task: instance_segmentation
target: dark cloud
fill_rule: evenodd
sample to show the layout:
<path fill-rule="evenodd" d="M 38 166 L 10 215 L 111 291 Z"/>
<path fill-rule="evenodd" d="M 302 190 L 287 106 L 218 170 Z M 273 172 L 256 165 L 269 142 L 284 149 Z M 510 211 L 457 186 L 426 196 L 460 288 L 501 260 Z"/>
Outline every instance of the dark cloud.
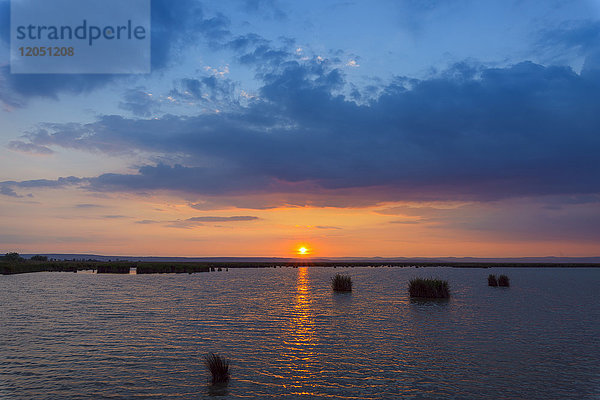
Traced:
<path fill-rule="evenodd" d="M 225 44 L 225 47 L 232 49 L 239 52 L 244 51 L 252 47 L 265 46 L 269 44 L 269 42 L 261 36 L 254 33 L 248 33 L 250 34 L 241 35 L 236 37 Z"/>
<path fill-rule="evenodd" d="M 10 44 L 10 0 L 0 1 L 0 41 L 1 41 L 8 45 Z"/>
<path fill-rule="evenodd" d="M 216 107 L 221 106 L 229 108 L 233 106 L 237 106 L 237 101 L 234 94 L 235 88 L 235 84 L 229 79 L 212 75 L 197 79 L 187 78 L 179 80 L 177 87 L 170 91 L 170 96 L 177 100 L 194 102 L 199 101 L 204 104 L 212 104 Z"/>
<path fill-rule="evenodd" d="M 200 3 L 195 0 L 151 0 L 151 63 L 152 71 L 160 71 L 177 62 L 183 49 L 201 39 L 211 42 L 221 42 L 230 35 L 227 27 L 230 23 L 224 15 L 206 17 Z M 10 74 L 9 66 L 2 66 L 0 70 L 0 100 L 12 107 L 23 107 L 29 98 L 40 97 L 56 99 L 59 93 L 77 94 L 87 93 L 114 82 L 130 79 L 130 75 L 108 74 Z M 10 16 L 9 1 L 0 1 L 0 37 L 8 44 L 10 34 L 8 21 Z"/>
<path fill-rule="evenodd" d="M 176 1 L 162 0 L 151 0 L 151 24 L 152 28 L 151 45 L 151 61 L 153 70 L 164 68 L 176 60 L 178 51 L 187 46 L 187 44 L 197 39 L 196 24 L 201 23 L 204 19 L 204 14 L 200 3 L 194 0 L 180 0 Z"/>
<path fill-rule="evenodd" d="M 374 100 L 359 105 L 340 94 L 345 84 L 343 72 L 316 59 L 304 63 L 286 62 L 270 73 L 262 75 L 263 83 L 259 97 L 232 111 L 188 117 L 166 116 L 156 120 L 134 120 L 116 116 L 106 116 L 91 124 L 48 124 L 29 136 L 31 143 L 42 146 L 54 145 L 117 154 L 124 150 L 154 152 L 166 159 L 171 155 L 186 155 L 185 163 L 149 165 L 140 168 L 138 174 L 106 174 L 86 180 L 91 189 L 109 191 L 169 190 L 202 196 L 249 196 L 255 194 L 280 194 L 280 202 L 295 197 L 298 205 L 309 204 L 316 198 L 326 199 L 325 204 L 337 203 L 331 193 L 345 191 L 343 204 L 404 200 L 468 199 L 487 200 L 518 196 L 558 194 L 592 194 L 600 192 L 600 164 L 596 161 L 600 146 L 600 114 L 596 111 L 600 100 L 600 80 L 591 75 L 577 74 L 565 67 L 547 67 L 527 62 L 504 68 L 490 68 L 462 63 L 431 79 L 419 80 L 400 78 L 381 88 L 381 94 Z"/>
<path fill-rule="evenodd" d="M 552 60 L 563 62 L 572 54 L 582 57 L 584 61 L 582 68 L 582 74 L 595 77 L 595 79 L 600 79 L 600 22 L 596 20 L 579 20 L 565 22 L 559 26 L 551 29 L 547 29 L 540 32 L 537 46 L 541 53 L 548 55 Z"/>
<path fill-rule="evenodd" d="M 72 176 L 68 177 L 60 177 L 55 180 L 43 179 L 20 181 L 8 181 L 0 182 L 0 186 L 1 185 L 9 187 L 28 188 L 55 188 L 75 185 L 85 183 L 86 179 L 85 179 Z"/>
<path fill-rule="evenodd" d="M 216 46 L 221 46 L 223 41 L 229 37 L 231 33 L 228 29 L 230 22 L 228 18 L 224 15 L 219 12 L 216 16 L 202 20 L 197 22 L 196 27 L 199 32 L 209 39 L 209 43 Z"/>
<path fill-rule="evenodd" d="M 149 117 L 158 110 L 159 104 L 145 88 L 141 87 L 126 90 L 123 96 L 123 100 L 119 104 L 119 108 L 129 111 L 136 116 L 145 117 Z"/>
<path fill-rule="evenodd" d="M 267 66 L 270 68 L 278 66 L 287 61 L 291 54 L 290 52 L 285 49 L 275 49 L 268 45 L 261 44 L 250 51 L 239 56 L 239 61 L 243 64 L 250 65 Z"/>
<path fill-rule="evenodd" d="M 166 190 L 201 193 L 207 195 L 217 195 L 225 193 L 237 193 L 241 194 L 254 191 L 263 192 L 268 184 L 268 176 L 249 176 L 240 169 L 232 167 L 213 168 L 199 167 L 187 167 L 180 165 L 171 166 L 163 164 L 154 166 L 145 166 L 139 169 L 139 174 L 117 174 L 109 173 L 88 179 L 89 187 L 94 190 L 105 191 L 122 191 L 125 187 L 135 191 L 148 190 Z"/>
<path fill-rule="evenodd" d="M 3 195 L 11 197 L 19 198 L 23 197 L 15 192 L 14 189 L 11 188 L 7 186 L 0 186 L 0 194 Z"/>
<path fill-rule="evenodd" d="M 11 74 L 8 65 L 0 67 L 0 100 L 9 105 L 15 107 L 20 107 L 24 106 L 29 98 L 36 97 L 41 97 L 57 99 L 59 93 L 77 94 L 88 93 L 117 79 L 122 76 L 115 74 L 92 74 L 88 75 L 76 74 Z"/>

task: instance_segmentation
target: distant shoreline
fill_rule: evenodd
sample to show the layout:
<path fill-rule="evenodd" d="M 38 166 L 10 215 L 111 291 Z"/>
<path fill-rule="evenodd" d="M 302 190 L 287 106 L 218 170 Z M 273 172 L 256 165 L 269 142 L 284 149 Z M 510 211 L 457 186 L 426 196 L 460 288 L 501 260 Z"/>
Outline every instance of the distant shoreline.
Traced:
<path fill-rule="evenodd" d="M 33 253 L 31 254 L 21 254 L 22 257 L 28 259 L 36 255 L 41 255 L 53 260 L 104 261 L 162 262 L 189 262 L 212 263 L 218 262 L 251 263 L 294 263 L 301 262 L 324 263 L 360 263 L 389 264 L 449 264 L 474 264 L 489 263 L 514 264 L 600 264 L 600 256 L 578 257 L 545 256 L 533 257 L 401 257 L 229 257 L 225 256 L 207 257 L 180 257 L 146 256 L 101 255 L 93 254 L 71 254 L 49 253 Z"/>
<path fill-rule="evenodd" d="M 384 267 L 405 268 L 414 267 L 418 268 L 437 267 L 464 268 L 599 268 L 600 263 L 523 263 L 507 262 L 503 263 L 479 262 L 385 262 L 376 263 L 363 261 L 358 262 L 300 260 L 281 262 L 218 261 L 212 262 L 168 262 L 134 261 L 60 260 L 38 261 L 24 259 L 19 261 L 0 261 L 0 274 L 7 275 L 40 272 L 74 272 L 88 270 L 96 270 L 100 273 L 116 273 L 127 274 L 131 268 L 144 269 L 144 274 L 167 273 L 197 273 L 215 271 L 231 268 L 283 268 L 316 267 L 344 268 L 365 267 L 380 268 Z"/>

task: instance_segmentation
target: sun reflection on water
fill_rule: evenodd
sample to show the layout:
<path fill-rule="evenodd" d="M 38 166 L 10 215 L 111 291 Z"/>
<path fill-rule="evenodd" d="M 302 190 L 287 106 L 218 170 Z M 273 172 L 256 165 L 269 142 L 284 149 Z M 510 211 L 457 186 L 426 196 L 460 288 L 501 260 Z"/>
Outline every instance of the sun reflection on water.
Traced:
<path fill-rule="evenodd" d="M 293 336 L 297 345 L 307 346 L 312 345 L 314 337 L 314 324 L 310 308 L 310 297 L 307 273 L 308 275 L 307 267 L 302 267 L 298 269 L 297 285 L 296 289 L 297 291 L 293 308 L 292 320 L 294 328 L 294 332 Z"/>
<path fill-rule="evenodd" d="M 317 371 L 314 349 L 315 343 L 315 325 L 314 318 L 311 306 L 311 298 L 307 267 L 299 267 L 296 284 L 296 293 L 292 304 L 291 313 L 286 334 L 284 341 L 286 349 L 286 357 L 288 371 L 294 377 L 292 387 L 307 389 L 307 386 L 312 386 L 311 381 Z"/>

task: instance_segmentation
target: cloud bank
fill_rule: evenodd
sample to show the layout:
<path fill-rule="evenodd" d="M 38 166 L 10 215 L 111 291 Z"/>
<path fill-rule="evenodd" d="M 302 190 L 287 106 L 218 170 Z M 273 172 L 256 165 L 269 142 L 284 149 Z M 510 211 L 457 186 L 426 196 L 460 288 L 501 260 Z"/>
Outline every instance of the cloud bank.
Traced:
<path fill-rule="evenodd" d="M 449 199 L 492 200 L 507 197 L 600 192 L 600 166 L 598 162 L 600 118 L 596 108 L 600 101 L 600 81 L 595 73 L 576 73 L 568 67 L 549 67 L 527 62 L 504 68 L 487 68 L 461 63 L 430 79 L 418 80 L 399 77 L 381 88 L 381 95 L 365 104 L 357 104 L 340 93 L 346 84 L 343 71 L 314 60 L 301 63 L 290 60 L 264 76 L 259 97 L 229 112 L 191 116 L 166 116 L 152 120 L 105 116 L 90 124 L 46 124 L 18 144 L 19 148 L 48 149 L 54 146 L 117 155 L 127 152 L 149 152 L 186 160 L 182 163 L 147 164 L 134 174 L 109 173 L 84 179 L 89 189 L 105 191 L 171 190 L 201 196 L 241 196 L 249 194 L 292 193 L 310 202 L 311 195 L 346 190 L 371 201 Z"/>

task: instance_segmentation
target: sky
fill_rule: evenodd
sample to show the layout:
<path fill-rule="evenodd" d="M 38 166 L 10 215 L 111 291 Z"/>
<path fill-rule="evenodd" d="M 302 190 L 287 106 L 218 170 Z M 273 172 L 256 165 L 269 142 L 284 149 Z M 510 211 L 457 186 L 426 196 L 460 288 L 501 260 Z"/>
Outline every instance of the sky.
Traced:
<path fill-rule="evenodd" d="M 11 74 L 9 66 L 9 1 L 0 0 L 0 252 L 178 256 L 294 256 L 301 246 L 312 256 L 428 256 L 520 257 L 525 256 L 599 256 L 600 247 L 600 0 L 562 1 L 494 0 L 294 1 L 262 0 L 203 1 L 187 0 L 151 0 L 151 74 Z"/>

